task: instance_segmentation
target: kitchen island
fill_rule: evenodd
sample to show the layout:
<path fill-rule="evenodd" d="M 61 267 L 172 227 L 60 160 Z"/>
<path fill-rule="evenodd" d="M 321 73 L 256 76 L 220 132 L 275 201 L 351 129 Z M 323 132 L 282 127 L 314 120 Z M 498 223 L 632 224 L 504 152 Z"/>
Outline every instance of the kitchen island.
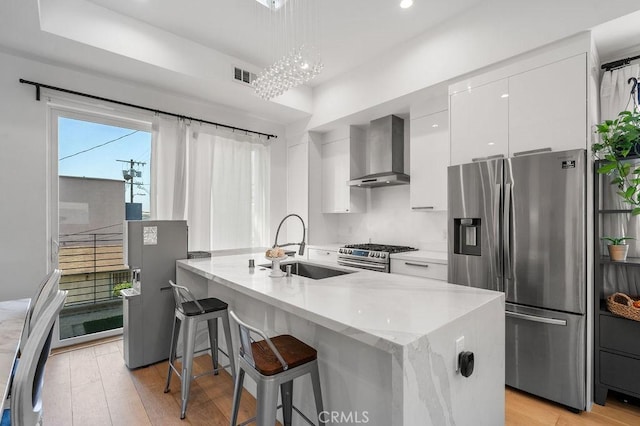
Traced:
<path fill-rule="evenodd" d="M 317 349 L 325 410 L 328 424 L 415 425 L 499 425 L 504 423 L 504 297 L 502 293 L 448 284 L 434 280 L 332 266 L 353 273 L 317 280 L 299 276 L 271 278 L 262 251 L 258 253 L 177 261 L 177 283 L 189 287 L 197 297 L 216 297 L 222 299 L 245 321 L 265 330 L 270 335 L 289 333 Z M 294 404 L 312 419 L 316 418 L 310 382 L 306 377 L 295 383 Z M 475 353 L 475 367 L 471 377 L 463 377 L 456 369 L 457 352 L 462 349 L 456 341 L 464 337 L 463 349 Z M 250 379 L 244 383 L 250 392 L 256 394 Z M 255 259 L 256 268 L 248 268 L 249 259 Z M 294 424 L 302 424 L 300 419 L 294 415 Z M 198 341 L 206 341 L 204 330 Z M 237 338 L 235 327 L 231 332 Z"/>

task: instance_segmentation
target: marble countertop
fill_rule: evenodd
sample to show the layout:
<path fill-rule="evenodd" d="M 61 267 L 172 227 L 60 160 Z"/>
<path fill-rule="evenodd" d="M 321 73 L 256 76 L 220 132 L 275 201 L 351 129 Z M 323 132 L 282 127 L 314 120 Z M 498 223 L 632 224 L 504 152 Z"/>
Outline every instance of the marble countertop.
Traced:
<path fill-rule="evenodd" d="M 303 261 L 307 263 L 330 266 L 335 269 L 355 271 L 349 274 L 318 280 L 297 276 L 277 278 L 269 278 L 270 269 L 258 266 L 267 263 L 262 251 L 258 253 L 201 259 L 179 260 L 177 266 L 210 280 L 336 331 L 390 351 L 407 345 L 460 317 L 498 298 L 504 298 L 502 293 L 456 285 L 448 284 L 438 280 L 361 270 L 315 261 Z M 255 259 L 256 267 L 252 269 L 247 266 L 250 258 Z"/>
<path fill-rule="evenodd" d="M 30 298 L 0 302 L 0 388 L 4 390 L 4 396 L 3 401 L 6 399 L 8 392 L 8 384 L 10 379 L 14 361 L 19 347 L 23 326 L 30 303 Z"/>
<path fill-rule="evenodd" d="M 448 261 L 447 252 L 433 251 L 423 250 L 414 251 L 408 252 L 391 254 L 390 257 L 392 259 L 409 260 L 420 261 L 434 263 L 444 264 L 446 265 Z"/>

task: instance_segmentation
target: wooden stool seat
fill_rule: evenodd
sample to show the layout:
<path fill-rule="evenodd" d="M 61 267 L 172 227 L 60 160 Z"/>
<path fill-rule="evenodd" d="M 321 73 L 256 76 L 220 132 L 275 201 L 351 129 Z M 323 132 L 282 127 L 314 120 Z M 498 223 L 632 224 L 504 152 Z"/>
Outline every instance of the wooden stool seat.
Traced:
<path fill-rule="evenodd" d="M 241 321 L 233 311 L 229 311 L 229 315 L 238 325 L 240 348 L 237 364 L 238 368 L 235 378 L 233 404 L 230 425 L 237 426 L 237 421 L 245 374 L 249 375 L 256 383 L 256 397 L 257 409 L 255 418 L 241 424 L 245 425 L 255 420 L 258 426 L 275 425 L 278 407 L 278 395 L 281 395 L 282 419 L 283 426 L 293 426 L 292 416 L 294 411 L 305 421 L 313 426 L 314 422 L 293 405 L 293 384 L 295 379 L 309 374 L 311 380 L 318 424 L 326 426 L 326 420 L 322 414 L 324 412 L 318 365 L 317 350 L 288 334 L 270 337 L 263 331 Z M 263 340 L 255 341 L 252 334 L 260 336 Z"/>
<path fill-rule="evenodd" d="M 317 359 L 317 350 L 290 335 L 279 335 L 270 339 L 287 364 L 289 368 L 294 368 L 298 366 Z M 260 373 L 266 376 L 270 376 L 284 371 L 283 367 L 275 355 L 268 346 L 265 340 L 251 343 L 255 367 Z"/>

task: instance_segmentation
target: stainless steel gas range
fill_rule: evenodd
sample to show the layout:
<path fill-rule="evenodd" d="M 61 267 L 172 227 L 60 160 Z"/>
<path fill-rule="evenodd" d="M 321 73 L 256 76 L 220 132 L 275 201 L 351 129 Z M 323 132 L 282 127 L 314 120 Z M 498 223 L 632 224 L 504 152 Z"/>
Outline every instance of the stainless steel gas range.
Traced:
<path fill-rule="evenodd" d="M 411 247 L 366 243 L 368 244 L 350 244 L 339 248 L 337 258 L 340 265 L 388 273 L 390 272 L 390 256 L 391 254 L 418 250 Z"/>

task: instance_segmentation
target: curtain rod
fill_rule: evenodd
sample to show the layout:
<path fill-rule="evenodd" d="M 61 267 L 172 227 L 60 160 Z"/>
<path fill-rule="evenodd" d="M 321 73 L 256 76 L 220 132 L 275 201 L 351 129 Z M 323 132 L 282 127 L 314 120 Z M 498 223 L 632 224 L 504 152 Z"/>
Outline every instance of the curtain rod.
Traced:
<path fill-rule="evenodd" d="M 255 134 L 261 136 L 265 136 L 268 140 L 271 138 L 277 138 L 276 135 L 259 132 L 215 122 L 183 115 L 164 111 L 147 107 L 119 101 L 98 96 L 85 93 L 62 88 L 31 81 L 25 80 L 21 78 L 19 82 L 23 84 L 28 84 L 36 87 L 36 100 L 40 102 L 40 89 L 44 88 L 61 92 L 80 96 L 134 108 L 175 117 L 182 119 L 195 121 L 229 129 L 233 131 L 237 130 L 242 132 Z"/>
<path fill-rule="evenodd" d="M 640 55 L 630 57 L 614 61 L 601 65 L 601 69 L 605 69 L 605 71 L 609 71 L 615 68 L 619 68 L 623 66 L 628 65 L 631 61 L 636 59 L 640 59 Z"/>

